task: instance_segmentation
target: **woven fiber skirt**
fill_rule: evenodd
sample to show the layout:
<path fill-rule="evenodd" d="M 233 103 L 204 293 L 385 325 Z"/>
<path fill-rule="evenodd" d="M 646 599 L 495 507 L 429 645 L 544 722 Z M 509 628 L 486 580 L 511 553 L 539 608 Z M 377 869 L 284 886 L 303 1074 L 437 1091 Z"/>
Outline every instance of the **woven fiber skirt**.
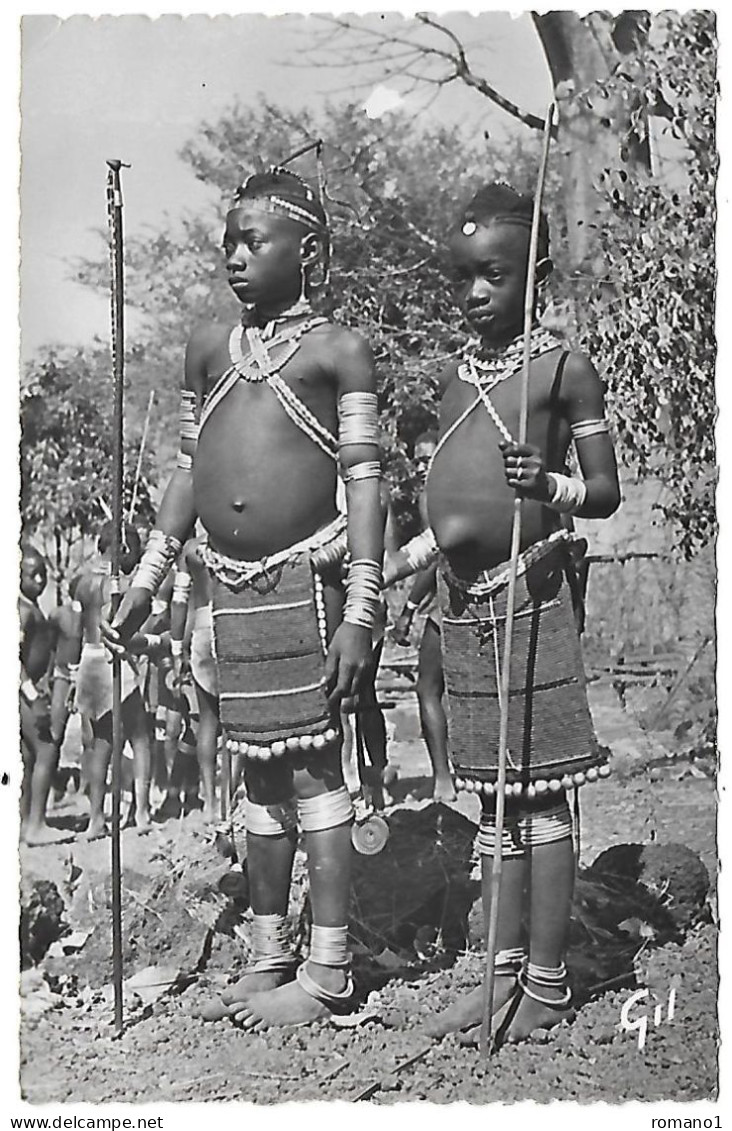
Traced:
<path fill-rule="evenodd" d="M 516 588 L 510 676 L 507 781 L 517 794 L 531 783 L 541 782 L 540 788 L 566 788 L 607 774 L 597 745 L 587 702 L 586 685 L 569 581 L 567 539 L 557 535 L 528 549 L 521 557 Z M 508 582 L 508 566 L 500 566 L 469 582 L 454 577 L 444 563 L 439 575 L 439 597 L 442 614 L 443 656 L 452 761 L 459 780 L 493 783 L 497 780 L 500 721 L 500 668 L 504 656 Z"/>
<path fill-rule="evenodd" d="M 217 577 L 212 576 L 214 641 L 221 720 L 233 748 L 254 758 L 282 754 L 286 750 L 321 746 L 336 737 L 324 689 L 325 619 L 320 578 L 313 570 L 309 553 L 300 553 L 235 592 Z"/>

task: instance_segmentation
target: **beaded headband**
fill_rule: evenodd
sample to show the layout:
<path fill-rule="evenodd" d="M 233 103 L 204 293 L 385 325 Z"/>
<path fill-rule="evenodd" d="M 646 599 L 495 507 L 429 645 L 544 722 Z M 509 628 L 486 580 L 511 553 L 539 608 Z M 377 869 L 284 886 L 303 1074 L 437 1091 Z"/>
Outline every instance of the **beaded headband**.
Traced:
<path fill-rule="evenodd" d="M 265 174 L 258 173 L 250 175 L 237 189 L 234 195 L 233 207 L 241 207 L 246 206 L 258 211 L 290 219 L 304 225 L 317 234 L 326 236 L 328 231 L 327 225 L 315 211 L 319 206 L 318 198 L 312 188 L 301 178 L 281 166 L 271 166 Z M 301 199 L 297 202 L 288 198 L 289 191 L 295 190 Z M 252 188 L 252 181 L 261 180 L 262 184 Z M 277 184 L 278 179 L 284 183 Z"/>

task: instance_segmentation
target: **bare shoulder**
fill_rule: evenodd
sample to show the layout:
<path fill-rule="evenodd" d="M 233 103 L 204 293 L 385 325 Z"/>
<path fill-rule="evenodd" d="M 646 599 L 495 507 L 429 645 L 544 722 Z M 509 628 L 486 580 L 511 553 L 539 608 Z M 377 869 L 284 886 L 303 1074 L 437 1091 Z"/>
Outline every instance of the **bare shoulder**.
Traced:
<path fill-rule="evenodd" d="M 222 342 L 228 338 L 230 330 L 220 323 L 208 321 L 196 325 L 190 334 L 186 348 L 185 359 L 185 380 L 186 388 L 198 391 L 204 387 L 207 375 L 208 364 L 212 356 L 221 346 Z"/>
<path fill-rule="evenodd" d="M 564 368 L 562 382 L 565 394 L 597 386 L 602 387 L 602 381 L 596 369 L 586 354 L 578 352 L 571 352 L 568 356 Z"/>
<path fill-rule="evenodd" d="M 367 340 L 359 333 L 349 328 L 332 323 L 328 323 L 314 329 L 312 333 L 313 341 L 321 357 L 324 368 L 333 378 L 340 389 L 368 390 L 375 389 L 374 362 L 372 350 Z"/>
<path fill-rule="evenodd" d="M 602 416 L 604 412 L 604 384 L 593 364 L 585 354 L 573 351 L 567 358 L 562 377 L 560 399 L 571 419 L 581 418 L 587 413 L 593 416 Z"/>
<path fill-rule="evenodd" d="M 335 361 L 346 360 L 363 359 L 371 361 L 373 356 L 369 343 L 360 333 L 350 328 L 336 323 L 328 322 L 313 329 L 312 334 L 313 340 L 321 348 L 328 351 Z"/>
<path fill-rule="evenodd" d="M 20 626 L 22 631 L 26 630 L 33 621 L 33 603 L 21 596 L 18 606 Z"/>
<path fill-rule="evenodd" d="M 75 599 L 85 608 L 101 603 L 101 588 L 99 575 L 88 571 L 81 574 L 75 592 Z"/>

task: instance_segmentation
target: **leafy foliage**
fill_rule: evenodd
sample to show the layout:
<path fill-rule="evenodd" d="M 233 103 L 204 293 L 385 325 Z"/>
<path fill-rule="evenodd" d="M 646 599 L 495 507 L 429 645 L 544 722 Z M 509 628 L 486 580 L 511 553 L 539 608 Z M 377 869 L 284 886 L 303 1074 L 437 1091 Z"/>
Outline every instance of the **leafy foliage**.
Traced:
<path fill-rule="evenodd" d="M 78 351 L 74 353 L 51 354 L 28 367 L 21 396 L 21 512 L 25 531 L 51 537 L 56 544 L 55 569 L 68 570 L 72 546 L 85 536 L 95 532 L 107 517 L 103 503 L 110 507 L 112 492 L 112 410 L 108 356 L 97 351 Z M 144 468 L 137 487 L 134 521 L 148 524 L 154 516 L 152 485 Z M 125 460 L 124 505 L 126 514 L 130 508 L 139 445 L 129 440 Z"/>
<path fill-rule="evenodd" d="M 606 375 L 612 412 L 624 452 L 642 474 L 657 474 L 669 489 L 663 515 L 678 526 L 680 548 L 687 557 L 712 537 L 715 529 L 714 371 L 716 350 L 714 331 L 715 257 L 714 249 L 716 152 L 715 147 L 716 63 L 713 12 L 665 13 L 656 19 L 645 51 L 626 64 L 614 82 L 637 92 L 642 80 L 647 108 L 667 123 L 663 131 L 683 143 L 684 159 L 674 169 L 658 158 L 657 175 L 649 178 L 627 169 L 606 169 L 603 184 L 609 219 L 597 235 L 609 272 L 583 289 L 579 342 Z M 648 119 L 637 115 L 632 127 L 637 131 L 648 128 Z"/>

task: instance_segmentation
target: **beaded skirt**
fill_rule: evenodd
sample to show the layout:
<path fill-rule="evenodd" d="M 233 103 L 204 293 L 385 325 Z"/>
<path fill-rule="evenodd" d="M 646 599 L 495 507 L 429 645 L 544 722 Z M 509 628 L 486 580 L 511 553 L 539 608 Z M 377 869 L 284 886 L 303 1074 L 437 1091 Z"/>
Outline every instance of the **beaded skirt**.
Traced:
<path fill-rule="evenodd" d="M 324 673 L 328 634 L 321 576 L 314 570 L 310 553 L 300 550 L 290 559 L 281 561 L 234 591 L 219 578 L 212 576 L 214 647 L 218 679 L 220 717 L 230 751 L 264 762 L 296 751 L 324 748 L 340 736 L 326 699 Z"/>
<path fill-rule="evenodd" d="M 590 782 L 608 772 L 597 744 L 587 701 L 585 678 L 570 586 L 567 575 L 569 538 L 563 530 L 521 554 L 515 597 L 509 701 L 507 792 L 532 795 Z M 508 568 L 505 564 L 468 581 L 455 577 L 443 561 L 437 582 L 442 616 L 444 674 L 447 697 L 451 756 L 459 787 L 490 793 L 497 778 L 500 719 L 500 669 L 503 661 L 507 607 Z"/>

